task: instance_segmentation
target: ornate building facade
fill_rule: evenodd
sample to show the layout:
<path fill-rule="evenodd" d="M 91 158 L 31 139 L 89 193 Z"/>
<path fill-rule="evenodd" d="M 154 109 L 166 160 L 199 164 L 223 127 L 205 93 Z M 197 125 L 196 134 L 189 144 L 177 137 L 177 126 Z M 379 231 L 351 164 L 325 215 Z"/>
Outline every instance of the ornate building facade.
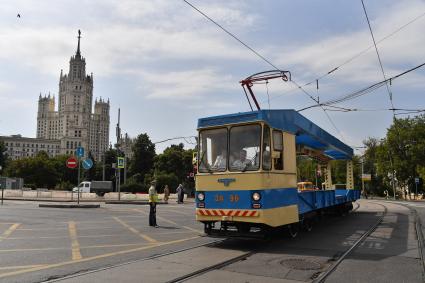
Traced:
<path fill-rule="evenodd" d="M 109 137 L 110 115 L 109 117 L 110 105 L 109 100 L 106 101 L 101 98 L 94 101 L 94 112 L 92 112 L 93 98 L 93 74 L 87 75 L 85 58 L 81 56 L 80 45 L 81 34 L 79 30 L 77 50 L 75 55 L 70 58 L 68 74 L 61 71 L 59 81 L 58 111 L 55 111 L 56 104 L 55 97 L 50 95 L 42 97 L 40 93 L 38 103 L 37 126 L 37 139 L 60 140 L 60 154 L 73 154 L 76 148 L 82 146 L 86 152 L 90 152 L 97 162 L 102 160 L 103 153 L 108 149 L 109 141 Z"/>

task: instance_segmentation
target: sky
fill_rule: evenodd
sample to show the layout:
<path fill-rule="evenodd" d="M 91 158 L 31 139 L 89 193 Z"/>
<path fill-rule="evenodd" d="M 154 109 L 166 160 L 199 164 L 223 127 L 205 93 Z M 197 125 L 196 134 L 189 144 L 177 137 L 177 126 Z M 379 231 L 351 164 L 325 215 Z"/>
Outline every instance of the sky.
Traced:
<path fill-rule="evenodd" d="M 110 98 L 111 107 L 110 141 L 115 142 L 115 129 L 119 107 L 121 111 L 121 129 L 132 137 L 146 132 L 154 142 L 176 137 L 196 135 L 197 120 L 203 117 L 250 111 L 245 95 L 238 81 L 256 73 L 274 68 L 197 12 L 182 0 L 93 0 L 89 1 L 63 0 L 56 1 L 4 0 L 0 12 L 0 135 L 20 134 L 29 137 L 36 137 L 37 102 L 40 93 L 57 95 L 60 71 L 68 72 L 70 57 L 76 53 L 78 29 L 82 32 L 81 53 L 86 59 L 86 72 L 94 75 L 94 97 Z M 319 90 L 315 83 L 305 86 L 303 90 L 313 97 L 324 101 L 348 94 L 383 80 L 383 76 L 363 9 L 361 1 L 324 0 L 320 1 L 248 0 L 228 0 L 224 1 L 188 0 L 194 5 L 280 69 L 290 71 L 293 82 L 272 80 L 266 85 L 255 85 L 253 89 L 263 109 L 300 109 L 316 103 L 292 82 L 302 85 L 315 80 L 341 64 L 337 70 L 319 80 Z M 425 1 L 364 0 L 386 77 L 391 77 L 425 62 Z M 383 138 L 393 119 L 392 111 L 382 111 L 392 107 L 385 86 L 366 95 L 336 106 L 369 111 L 325 111 L 319 107 L 311 108 L 300 113 L 350 146 L 362 146 L 362 141 L 370 137 Z M 425 67 L 394 80 L 389 88 L 392 93 L 394 108 L 425 109 Z M 155 145 L 159 153 L 172 143 L 183 142 L 187 148 L 193 148 L 194 138 L 187 138 Z M 396 115 L 401 119 L 408 115 Z"/>

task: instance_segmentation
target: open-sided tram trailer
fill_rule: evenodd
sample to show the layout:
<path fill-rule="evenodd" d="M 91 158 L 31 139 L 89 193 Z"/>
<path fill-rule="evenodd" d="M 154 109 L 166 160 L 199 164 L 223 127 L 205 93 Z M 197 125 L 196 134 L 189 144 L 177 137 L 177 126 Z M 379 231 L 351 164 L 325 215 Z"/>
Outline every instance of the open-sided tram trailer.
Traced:
<path fill-rule="evenodd" d="M 354 150 L 294 110 L 259 110 L 257 111 L 202 118 L 198 120 L 199 141 L 198 164 L 198 172 L 196 176 L 196 219 L 204 224 L 206 234 L 220 236 L 252 236 L 261 235 L 276 228 L 287 227 L 292 236 L 296 234 L 301 223 L 308 227 L 313 217 L 326 211 L 346 212 L 353 208 L 352 202 L 360 198 L 360 190 L 354 189 L 352 157 Z M 308 155 L 320 162 L 325 180 L 325 190 L 297 191 L 297 176 L 296 155 Z M 346 189 L 332 189 L 330 160 L 347 160 Z M 221 165 L 217 164 L 217 158 L 221 158 Z"/>

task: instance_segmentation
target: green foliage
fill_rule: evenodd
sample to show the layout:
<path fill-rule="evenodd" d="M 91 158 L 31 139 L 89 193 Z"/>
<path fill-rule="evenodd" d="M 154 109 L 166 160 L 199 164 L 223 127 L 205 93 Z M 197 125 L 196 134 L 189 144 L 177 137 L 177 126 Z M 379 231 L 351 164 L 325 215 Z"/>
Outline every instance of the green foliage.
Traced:
<path fill-rule="evenodd" d="M 387 132 L 386 138 L 380 141 L 376 139 L 370 138 L 364 142 L 367 148 L 364 157 L 364 172 L 372 174 L 372 181 L 370 182 L 371 190 L 383 196 L 383 190 L 388 190 L 392 194 L 392 185 L 393 173 L 396 181 L 394 185 L 403 190 L 407 188 L 414 193 L 415 186 L 414 177 L 424 176 L 425 158 L 425 114 L 414 118 L 396 119 Z"/>
<path fill-rule="evenodd" d="M 180 183 L 184 184 L 185 188 L 189 191 L 193 190 L 194 186 L 193 178 L 187 178 L 190 172 L 193 172 L 193 166 L 192 162 L 193 154 L 193 149 L 184 150 L 184 146 L 181 142 L 179 145 L 172 145 L 166 148 L 163 153 L 156 156 L 154 161 L 155 173 L 156 178 L 158 182 L 158 187 L 163 188 L 166 184 L 169 185 L 171 191 L 174 191 L 178 185 Z"/>
<path fill-rule="evenodd" d="M 72 183 L 68 181 L 62 181 L 55 185 L 55 190 L 70 190 L 74 187 L 76 186 Z"/>
<path fill-rule="evenodd" d="M 125 184 L 121 185 L 120 190 L 122 192 L 138 193 L 143 192 L 147 192 L 148 190 L 144 185 L 140 183 L 128 182 Z"/>
<path fill-rule="evenodd" d="M 13 177 L 17 177 L 24 178 L 25 183 L 35 184 L 38 188 L 53 188 L 57 182 L 59 178 L 59 174 L 55 167 L 54 163 L 50 160 L 47 154 L 43 150 L 34 157 L 30 158 L 24 158 L 19 160 L 15 160 L 10 163 L 6 170 L 6 174 Z"/>
<path fill-rule="evenodd" d="M 155 145 L 151 141 L 146 133 L 139 135 L 136 139 L 132 149 L 133 149 L 133 157 L 129 165 L 129 171 L 130 175 L 141 174 L 138 176 L 144 176 L 150 172 L 153 167 L 153 165 L 155 154 Z M 143 182 L 143 180 L 140 181 Z"/>
<path fill-rule="evenodd" d="M 156 174 L 157 185 L 157 189 L 159 192 L 163 192 L 163 187 L 164 189 L 165 185 L 168 185 L 170 189 L 170 192 L 175 193 L 175 191 L 179 183 L 180 183 L 177 176 L 173 173 L 166 173 L 162 172 L 157 175 Z"/>
<path fill-rule="evenodd" d="M 3 141 L 0 141 L 0 165 L 3 169 L 1 171 L 0 169 L 0 173 L 6 166 L 6 163 L 8 158 L 6 152 L 6 146 L 5 146 Z"/>

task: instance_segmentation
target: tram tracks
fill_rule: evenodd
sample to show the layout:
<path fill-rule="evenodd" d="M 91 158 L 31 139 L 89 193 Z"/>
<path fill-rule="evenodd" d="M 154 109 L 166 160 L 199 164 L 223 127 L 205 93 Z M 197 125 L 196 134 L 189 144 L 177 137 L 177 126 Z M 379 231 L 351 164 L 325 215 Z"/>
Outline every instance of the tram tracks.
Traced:
<path fill-rule="evenodd" d="M 172 251 L 157 254 L 139 259 L 129 261 L 104 267 L 86 271 L 68 275 L 58 278 L 52 278 L 41 282 L 43 283 L 59 282 L 65 280 L 78 277 L 87 275 L 120 267 L 128 265 L 145 261 L 152 260 L 171 255 L 180 253 L 198 248 L 212 246 L 223 242 L 227 239 L 219 239 L 211 241 L 206 243 L 194 245 L 192 246 Z"/>
<path fill-rule="evenodd" d="M 167 283 L 181 283 L 200 276 L 209 272 L 223 268 L 237 262 L 245 260 L 259 251 L 250 251 L 238 256 L 220 263 L 206 267 L 202 269 L 196 271 L 174 279 L 166 282 Z M 329 269 L 311 282 L 323 282 L 349 254 L 369 236 L 379 225 L 381 223 L 387 212 L 387 208 L 381 204 L 385 208 L 382 215 L 374 225 L 367 231 L 346 251 Z M 352 211 L 356 211 L 360 208 L 360 204 L 356 203 L 356 205 Z"/>
<path fill-rule="evenodd" d="M 251 250 L 241 253 L 241 251 L 235 253 L 235 254 L 232 258 L 232 254 L 223 261 L 204 266 L 199 266 L 197 270 L 182 275 L 175 278 L 164 280 L 164 282 L 173 283 L 189 281 L 213 271 L 222 269 L 233 264 L 247 259 L 259 252 L 256 248 L 255 250 Z M 182 253 L 204 247 L 212 247 L 224 243 L 229 240 L 224 239 L 220 239 L 201 244 L 200 244 L 177 250 L 159 254 L 148 257 L 106 267 L 75 274 L 60 278 L 48 281 L 46 282 L 56 282 L 71 278 L 82 276 L 88 274 L 111 269 L 130 264 L 150 260 L 160 260 L 167 256 Z M 384 209 L 378 220 L 364 233 L 327 269 L 319 274 L 312 282 L 324 282 L 328 276 L 332 274 L 341 263 L 372 233 L 373 233 L 382 222 L 387 213 L 387 206 L 380 204 L 374 203 L 383 207 Z M 355 211 L 359 209 L 360 205 L 357 203 L 353 210 Z"/>
<path fill-rule="evenodd" d="M 388 210 L 386 206 L 381 204 L 375 203 L 376 204 L 381 206 L 385 208 L 382 214 L 376 222 L 358 239 L 353 243 L 353 245 L 344 252 L 327 270 L 323 272 L 316 278 L 311 282 L 315 283 L 320 283 L 325 282 L 326 278 L 331 275 L 342 262 L 366 239 L 369 235 L 373 233 L 382 222 L 387 213 Z M 356 208 L 359 208 L 360 204 L 359 206 Z"/>

